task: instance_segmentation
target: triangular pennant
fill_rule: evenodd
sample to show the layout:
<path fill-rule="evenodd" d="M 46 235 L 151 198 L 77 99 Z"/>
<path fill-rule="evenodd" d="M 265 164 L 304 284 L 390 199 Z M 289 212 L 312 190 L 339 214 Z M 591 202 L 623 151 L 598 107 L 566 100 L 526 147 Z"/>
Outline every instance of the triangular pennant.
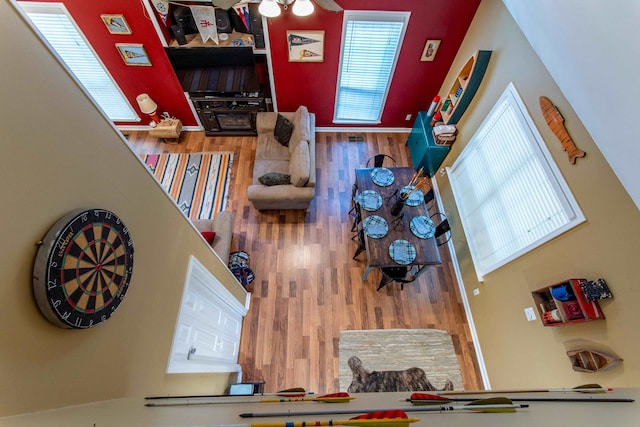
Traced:
<path fill-rule="evenodd" d="M 312 52 L 312 51 L 304 49 L 303 49 L 301 50 L 300 51 L 300 59 L 305 58 L 321 56 L 319 53 Z"/>
<path fill-rule="evenodd" d="M 168 0 L 153 0 L 152 2 L 154 7 L 156 10 L 161 16 L 165 24 L 167 23 L 167 19 L 169 7 L 169 3 Z"/>
<path fill-rule="evenodd" d="M 290 47 L 301 46 L 307 44 L 318 43 L 321 41 L 297 35 L 291 33 L 288 37 L 289 41 L 289 45 Z"/>
<path fill-rule="evenodd" d="M 200 35 L 204 43 L 209 39 L 213 40 L 218 45 L 218 36 L 216 23 L 215 8 L 208 6 L 189 6 Z"/>

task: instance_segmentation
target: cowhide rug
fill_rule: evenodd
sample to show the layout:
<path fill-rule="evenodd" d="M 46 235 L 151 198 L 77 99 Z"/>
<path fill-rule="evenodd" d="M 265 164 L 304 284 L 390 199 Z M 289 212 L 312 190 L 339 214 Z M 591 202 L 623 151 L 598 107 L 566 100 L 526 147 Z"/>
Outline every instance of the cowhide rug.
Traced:
<path fill-rule="evenodd" d="M 376 392 L 417 391 L 433 391 L 437 390 L 429 381 L 424 370 L 420 368 L 411 368 L 399 371 L 371 371 L 365 368 L 358 357 L 353 356 L 348 359 L 348 364 L 353 374 L 353 379 L 347 391 L 351 393 Z M 447 380 L 442 390 L 453 390 L 455 385 L 449 380 Z"/>

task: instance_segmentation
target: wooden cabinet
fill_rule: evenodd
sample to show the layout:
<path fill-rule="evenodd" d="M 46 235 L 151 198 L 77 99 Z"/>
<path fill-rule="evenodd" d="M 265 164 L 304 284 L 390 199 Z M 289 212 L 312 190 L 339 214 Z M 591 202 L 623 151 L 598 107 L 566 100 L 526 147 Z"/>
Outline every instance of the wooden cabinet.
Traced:
<path fill-rule="evenodd" d="M 450 150 L 450 146 L 436 144 L 434 140 L 432 127 L 430 123 L 432 119 L 427 116 L 427 112 L 423 111 L 418 113 L 411 132 L 407 141 L 409 148 L 413 167 L 417 170 L 421 168 L 431 177 L 435 174 L 444 160 Z"/>
<path fill-rule="evenodd" d="M 587 300 L 581 288 L 581 284 L 587 281 L 584 279 L 569 279 L 569 280 L 545 287 L 532 292 L 533 298 L 542 322 L 544 326 L 560 326 L 604 319 L 605 317 L 597 301 L 591 301 Z"/>
<path fill-rule="evenodd" d="M 478 89 L 486 71 L 492 51 L 479 50 L 470 58 L 458 74 L 457 78 L 447 92 L 442 98 L 440 109 L 442 120 L 445 124 L 456 124 L 460 119 L 466 110 Z"/>

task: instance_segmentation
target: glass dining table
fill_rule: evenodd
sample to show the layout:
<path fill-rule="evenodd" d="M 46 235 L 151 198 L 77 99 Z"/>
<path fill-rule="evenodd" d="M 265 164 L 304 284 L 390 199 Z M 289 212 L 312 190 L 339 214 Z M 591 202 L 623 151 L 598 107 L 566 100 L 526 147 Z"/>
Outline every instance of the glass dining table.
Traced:
<path fill-rule="evenodd" d="M 415 172 L 413 168 L 407 167 L 383 168 L 366 168 L 354 170 L 357 189 L 356 200 L 361 210 L 361 222 L 359 226 L 364 234 L 364 239 L 367 264 L 362 279 L 366 280 L 371 271 L 375 268 L 388 267 L 437 265 L 442 263 L 434 235 L 436 227 L 431 220 L 421 191 L 417 190 L 411 193 L 397 215 L 392 215 L 392 209 L 402 190 L 412 190 L 408 186 Z"/>

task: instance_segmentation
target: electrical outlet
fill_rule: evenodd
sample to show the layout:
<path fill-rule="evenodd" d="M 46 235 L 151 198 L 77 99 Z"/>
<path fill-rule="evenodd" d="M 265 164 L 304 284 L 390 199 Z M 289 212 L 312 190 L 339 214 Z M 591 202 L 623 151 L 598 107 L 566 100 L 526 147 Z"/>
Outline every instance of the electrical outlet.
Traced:
<path fill-rule="evenodd" d="M 532 307 L 528 307 L 524 309 L 525 314 L 528 321 L 535 321 L 536 319 L 535 311 L 534 310 Z"/>
<path fill-rule="evenodd" d="M 412 117 L 412 114 L 407 114 L 405 118 L 406 121 L 410 121 Z"/>
<path fill-rule="evenodd" d="M 473 295 L 476 296 L 480 294 L 480 290 L 478 288 L 474 288 L 476 289 L 473 289 Z"/>

